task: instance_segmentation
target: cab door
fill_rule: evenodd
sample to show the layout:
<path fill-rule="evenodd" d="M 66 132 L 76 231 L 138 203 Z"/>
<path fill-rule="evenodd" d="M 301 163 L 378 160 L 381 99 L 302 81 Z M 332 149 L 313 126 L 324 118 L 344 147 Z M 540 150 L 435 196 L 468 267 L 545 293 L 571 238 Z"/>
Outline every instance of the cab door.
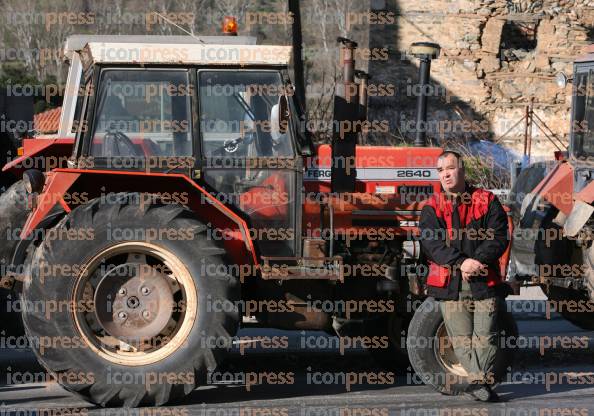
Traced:
<path fill-rule="evenodd" d="M 290 120 L 287 128 L 279 128 L 280 97 L 284 94 L 283 81 L 280 71 L 259 69 L 198 69 L 197 74 L 199 105 L 199 136 L 202 179 L 215 197 L 232 208 L 245 218 L 250 227 L 250 234 L 261 256 L 280 257 L 300 256 L 297 230 L 300 230 L 300 217 L 302 172 L 302 161 L 295 151 L 294 132 Z"/>

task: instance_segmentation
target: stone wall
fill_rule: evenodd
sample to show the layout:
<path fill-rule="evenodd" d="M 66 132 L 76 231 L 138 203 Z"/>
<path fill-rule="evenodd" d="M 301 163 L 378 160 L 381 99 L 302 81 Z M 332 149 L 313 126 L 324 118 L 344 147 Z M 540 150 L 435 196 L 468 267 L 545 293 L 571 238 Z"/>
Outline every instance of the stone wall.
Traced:
<path fill-rule="evenodd" d="M 555 79 L 557 72 L 572 73 L 572 63 L 588 44 L 594 43 L 594 1 L 582 0 L 573 1 L 553 0 L 526 1 L 512 0 L 453 1 L 449 0 L 380 0 L 371 2 L 372 9 L 393 12 L 398 16 L 392 28 L 370 24 L 370 48 L 388 44 L 391 57 L 387 60 L 368 61 L 368 68 L 375 83 L 395 83 L 398 93 L 393 97 L 370 97 L 370 119 L 390 118 L 393 136 L 411 137 L 410 125 L 405 122 L 414 118 L 414 102 L 416 98 L 412 84 L 416 83 L 418 60 L 405 54 L 412 42 L 428 41 L 440 44 L 442 51 L 440 58 L 432 63 L 433 96 L 429 108 L 429 119 L 435 122 L 429 125 L 429 136 L 443 144 L 451 139 L 499 138 L 524 116 L 527 107 L 532 101 L 534 111 L 564 143 L 568 143 L 570 112 L 571 84 L 564 88 L 557 86 Z M 532 155 L 548 157 L 555 148 L 537 128 L 533 126 Z M 525 124 L 521 123 L 499 142 L 522 153 Z M 371 135 L 369 141 L 384 141 L 379 135 Z"/>

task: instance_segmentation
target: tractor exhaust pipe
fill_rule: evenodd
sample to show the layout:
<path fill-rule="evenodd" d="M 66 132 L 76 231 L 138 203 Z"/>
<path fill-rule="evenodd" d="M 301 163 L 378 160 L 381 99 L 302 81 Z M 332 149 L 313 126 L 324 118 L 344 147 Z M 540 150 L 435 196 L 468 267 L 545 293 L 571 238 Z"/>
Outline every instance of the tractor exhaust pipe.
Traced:
<path fill-rule="evenodd" d="M 360 107 L 359 86 L 355 81 L 355 54 L 357 43 L 349 39 L 340 37 L 336 40 L 340 43 L 340 65 L 343 76 L 342 85 L 337 85 L 337 90 L 334 98 L 333 117 L 332 148 L 331 192 L 354 192 L 356 180 L 355 157 L 357 140 L 361 132 L 361 123 L 357 123 L 361 118 L 363 111 Z"/>
<path fill-rule="evenodd" d="M 417 42 L 412 44 L 410 50 L 411 54 L 420 59 L 419 72 L 419 80 L 420 90 L 417 98 L 416 125 L 416 134 L 414 144 L 415 147 L 426 147 L 427 99 L 431 64 L 431 60 L 439 57 L 440 47 L 438 44 L 426 42 Z"/>
<path fill-rule="evenodd" d="M 367 120 L 368 95 L 368 87 L 369 79 L 371 78 L 369 74 L 360 70 L 355 71 L 355 75 L 359 81 L 358 88 L 359 101 L 360 109 L 361 110 L 360 115 L 362 120 Z"/>
<path fill-rule="evenodd" d="M 359 81 L 358 87 L 359 105 L 359 119 L 363 121 L 368 121 L 368 85 L 370 77 L 368 73 L 360 70 L 355 71 L 355 76 Z M 362 129 L 361 133 L 361 143 L 365 143 L 367 139 L 367 131 Z"/>
<path fill-rule="evenodd" d="M 344 97 L 348 104 L 357 94 L 357 87 L 355 83 L 355 50 L 359 44 L 349 39 L 338 36 L 337 41 L 341 44 L 340 51 L 340 66 L 342 67 L 344 91 Z"/>

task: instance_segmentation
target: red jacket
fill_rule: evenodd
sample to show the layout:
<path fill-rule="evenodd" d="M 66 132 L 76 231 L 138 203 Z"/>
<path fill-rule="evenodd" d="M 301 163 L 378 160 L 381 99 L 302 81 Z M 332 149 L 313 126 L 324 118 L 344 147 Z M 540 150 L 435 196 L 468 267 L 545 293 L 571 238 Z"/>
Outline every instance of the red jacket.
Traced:
<path fill-rule="evenodd" d="M 481 299 L 494 296 L 498 293 L 495 288 L 502 280 L 499 270 L 499 259 L 504 253 L 509 242 L 507 216 L 496 196 L 492 193 L 483 189 L 468 186 L 454 206 L 454 202 L 443 193 L 434 194 L 427 202 L 422 211 L 419 225 L 421 246 L 429 264 L 429 273 L 427 277 L 428 294 L 438 299 L 457 299 L 461 281 L 460 265 L 468 258 L 473 258 L 488 266 L 487 273 L 472 278 L 470 285 L 474 299 Z"/>

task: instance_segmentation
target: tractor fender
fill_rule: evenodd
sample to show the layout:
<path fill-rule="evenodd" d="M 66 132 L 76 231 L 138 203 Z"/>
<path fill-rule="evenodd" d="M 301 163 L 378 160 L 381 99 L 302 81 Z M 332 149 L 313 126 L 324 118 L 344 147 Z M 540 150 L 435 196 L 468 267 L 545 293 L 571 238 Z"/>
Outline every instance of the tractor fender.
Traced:
<path fill-rule="evenodd" d="M 175 173 L 163 173 L 70 169 L 57 169 L 47 173 L 44 189 L 38 197 L 36 208 L 32 211 L 21 233 L 21 239 L 26 239 L 47 215 L 56 204 L 60 204 L 68 214 L 76 205 L 86 203 L 93 199 L 115 193 L 128 192 L 146 195 L 156 195 L 164 201 L 172 195 L 184 195 L 183 199 L 173 201 L 186 206 L 193 211 L 198 219 L 218 230 L 223 230 L 223 243 L 231 261 L 236 265 L 259 265 L 255 249 L 246 221 L 217 199 L 204 188 L 194 182 L 186 175 Z"/>
<path fill-rule="evenodd" d="M 19 178 L 25 170 L 33 168 L 44 171 L 66 166 L 67 160 L 72 154 L 74 139 L 64 138 L 37 138 L 33 139 L 25 139 L 23 142 L 23 155 L 20 156 L 10 161 L 2 168 L 2 172 L 10 172 Z"/>
<path fill-rule="evenodd" d="M 570 214 L 573 206 L 573 186 L 574 182 L 573 167 L 568 163 L 564 161 L 556 165 L 544 178 L 531 193 L 537 194 L 548 203 L 556 208 L 566 216 Z"/>
<path fill-rule="evenodd" d="M 527 193 L 522 203 L 520 213 L 520 224 L 521 228 L 539 228 L 541 223 L 551 210 L 555 209 L 558 211 L 554 221 L 556 225 L 563 226 L 570 215 L 574 207 L 573 198 L 573 169 L 571 165 L 565 161 L 559 163 L 550 171 L 545 176 L 531 192 Z"/>

